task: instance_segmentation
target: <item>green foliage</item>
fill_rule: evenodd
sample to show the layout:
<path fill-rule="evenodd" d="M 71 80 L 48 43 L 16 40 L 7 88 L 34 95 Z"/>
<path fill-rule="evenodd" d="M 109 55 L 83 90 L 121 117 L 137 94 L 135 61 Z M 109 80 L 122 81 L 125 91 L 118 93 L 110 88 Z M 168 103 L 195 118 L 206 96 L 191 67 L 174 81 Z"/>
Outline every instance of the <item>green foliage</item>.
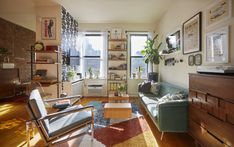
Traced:
<path fill-rule="evenodd" d="M 125 84 L 120 84 L 118 87 L 118 91 L 121 92 L 127 91 L 126 90 L 127 88 Z"/>
<path fill-rule="evenodd" d="M 72 69 L 71 68 L 68 72 L 67 70 L 67 77 L 69 78 L 73 78 L 75 76 L 76 72 Z"/>
<path fill-rule="evenodd" d="M 8 49 L 4 48 L 0 48 L 0 54 L 4 54 L 8 52 Z"/>
<path fill-rule="evenodd" d="M 162 44 L 162 42 L 157 45 L 154 45 L 156 40 L 158 36 L 157 34 L 153 39 L 147 39 L 145 49 L 144 48 L 141 52 L 141 54 L 143 54 L 145 58 L 145 63 L 148 63 L 146 64 L 151 63 L 158 64 L 160 63 L 160 59 L 162 59 L 162 58 L 159 53 L 160 48 Z"/>
<path fill-rule="evenodd" d="M 93 72 L 92 70 L 92 67 L 90 67 L 89 66 L 88 71 L 91 76 Z"/>
<path fill-rule="evenodd" d="M 135 69 L 139 72 L 143 72 L 143 69 L 140 65 L 139 67 Z"/>

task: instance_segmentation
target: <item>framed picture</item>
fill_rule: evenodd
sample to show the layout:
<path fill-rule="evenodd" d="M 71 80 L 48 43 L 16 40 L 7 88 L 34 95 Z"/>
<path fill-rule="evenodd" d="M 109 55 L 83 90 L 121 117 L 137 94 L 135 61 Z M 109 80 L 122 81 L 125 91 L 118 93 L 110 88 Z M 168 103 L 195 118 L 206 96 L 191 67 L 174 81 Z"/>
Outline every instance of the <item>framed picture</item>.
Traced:
<path fill-rule="evenodd" d="M 195 52 L 201 51 L 201 12 L 200 12 L 185 22 L 183 24 L 183 54 L 187 54 Z"/>
<path fill-rule="evenodd" d="M 182 39 L 181 34 L 181 29 L 180 29 L 175 32 L 169 35 L 167 35 L 166 39 L 167 51 L 168 53 L 175 52 L 181 50 L 181 37 Z"/>
<path fill-rule="evenodd" d="M 43 40 L 55 40 L 56 38 L 56 19 L 52 17 L 50 18 L 42 18 L 41 27 L 41 35 L 43 36 L 41 36 Z"/>
<path fill-rule="evenodd" d="M 202 63 L 202 55 L 200 54 L 196 54 L 194 57 L 194 63 L 196 66 L 200 66 Z"/>
<path fill-rule="evenodd" d="M 215 24 L 219 22 L 221 22 L 221 20 L 224 20 L 228 18 L 231 18 L 232 14 L 232 0 L 220 0 L 218 1 L 217 1 L 213 3 L 209 6 L 207 7 L 206 12 L 206 26 L 214 25 Z"/>
<path fill-rule="evenodd" d="M 206 34 L 206 62 L 209 63 L 228 63 L 228 56 L 229 38 L 229 28 L 227 25 L 226 27 L 222 28 Z"/>
<path fill-rule="evenodd" d="M 193 66 L 194 64 L 194 59 L 195 61 L 194 56 L 195 55 L 189 55 L 188 58 L 188 64 L 189 66 Z"/>

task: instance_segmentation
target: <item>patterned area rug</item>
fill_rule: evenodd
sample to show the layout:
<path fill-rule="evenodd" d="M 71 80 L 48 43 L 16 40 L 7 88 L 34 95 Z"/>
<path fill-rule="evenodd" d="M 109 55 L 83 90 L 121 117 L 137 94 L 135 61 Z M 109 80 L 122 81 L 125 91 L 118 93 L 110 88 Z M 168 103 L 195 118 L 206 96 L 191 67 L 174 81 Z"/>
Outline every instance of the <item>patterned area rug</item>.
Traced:
<path fill-rule="evenodd" d="M 128 119 L 114 119 L 114 121 L 111 119 L 105 119 L 103 116 L 103 108 L 105 103 L 103 103 L 99 102 L 93 101 L 88 104 L 95 106 L 95 116 L 94 120 L 95 124 L 95 128 L 94 135 L 95 139 L 103 144 L 108 147 L 130 147 L 134 146 L 141 147 L 156 147 L 158 146 L 156 141 L 147 123 L 136 104 L 132 103 L 131 102 L 132 108 L 132 118 Z"/>

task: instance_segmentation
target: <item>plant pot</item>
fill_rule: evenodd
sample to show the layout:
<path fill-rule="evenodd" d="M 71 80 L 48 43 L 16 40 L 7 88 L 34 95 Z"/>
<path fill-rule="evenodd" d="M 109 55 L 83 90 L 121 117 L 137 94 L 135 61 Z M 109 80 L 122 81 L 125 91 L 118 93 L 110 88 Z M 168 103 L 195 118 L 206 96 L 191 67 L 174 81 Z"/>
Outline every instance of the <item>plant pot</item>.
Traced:
<path fill-rule="evenodd" d="M 142 72 L 141 74 L 141 72 L 137 72 L 136 75 L 137 75 L 137 79 L 141 79 Z"/>
<path fill-rule="evenodd" d="M 158 73 L 154 72 L 150 72 L 149 74 L 148 72 L 148 81 L 151 81 L 158 82 Z"/>

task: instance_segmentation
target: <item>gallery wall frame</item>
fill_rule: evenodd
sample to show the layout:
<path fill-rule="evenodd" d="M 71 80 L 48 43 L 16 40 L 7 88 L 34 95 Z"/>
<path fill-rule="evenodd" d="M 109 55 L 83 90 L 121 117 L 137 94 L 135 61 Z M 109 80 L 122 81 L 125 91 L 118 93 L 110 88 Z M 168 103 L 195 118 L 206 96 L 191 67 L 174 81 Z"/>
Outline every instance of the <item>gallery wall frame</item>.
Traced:
<path fill-rule="evenodd" d="M 189 55 L 188 58 L 188 64 L 189 66 L 193 66 L 195 63 L 194 64 L 195 60 L 195 56 L 193 55 Z"/>
<path fill-rule="evenodd" d="M 182 29 L 183 37 L 183 54 L 188 54 L 196 52 L 201 51 L 201 43 L 202 43 L 201 39 L 202 35 L 201 36 L 202 24 L 202 12 L 200 12 L 198 13 L 183 23 Z"/>
<path fill-rule="evenodd" d="M 206 63 L 228 63 L 229 61 L 229 26 L 225 26 L 225 27 L 217 29 L 211 32 L 208 32 L 206 35 L 206 48 L 205 52 L 206 58 Z"/>
<path fill-rule="evenodd" d="M 41 18 L 41 36 L 42 40 L 55 40 L 56 38 L 56 18 L 52 17 L 45 17 Z"/>
<path fill-rule="evenodd" d="M 214 2 L 207 7 L 205 12 L 205 16 L 206 20 L 205 22 L 207 27 L 209 27 L 215 25 L 232 17 L 232 0 L 218 0 Z"/>
<path fill-rule="evenodd" d="M 202 63 L 202 54 L 197 54 L 195 55 L 194 56 L 194 63 L 196 66 L 200 66 Z"/>
<path fill-rule="evenodd" d="M 166 45 L 166 49 L 168 52 L 169 54 L 171 50 L 171 52 L 177 52 L 182 50 L 182 28 L 180 27 L 176 29 L 174 29 L 176 30 L 167 34 L 165 39 Z"/>

